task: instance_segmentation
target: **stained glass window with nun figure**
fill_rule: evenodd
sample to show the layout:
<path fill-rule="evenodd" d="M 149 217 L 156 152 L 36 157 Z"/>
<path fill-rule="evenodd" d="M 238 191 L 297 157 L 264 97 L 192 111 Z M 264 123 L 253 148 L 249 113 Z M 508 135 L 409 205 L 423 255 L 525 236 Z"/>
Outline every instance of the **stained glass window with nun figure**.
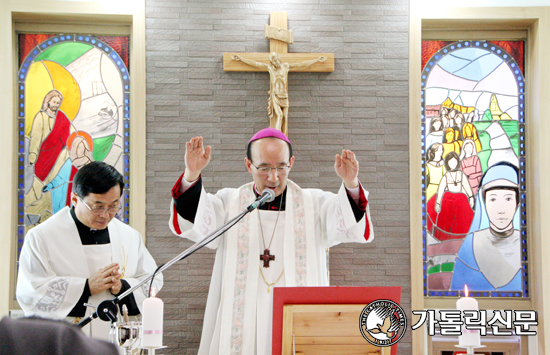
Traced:
<path fill-rule="evenodd" d="M 451 296 L 461 295 L 466 285 L 474 297 L 528 297 L 527 279 L 528 275 L 525 164 L 525 124 L 525 87 L 523 61 L 524 41 L 507 41 L 495 42 L 475 40 L 457 42 L 423 41 L 423 65 L 421 86 L 423 223 L 424 269 L 424 295 L 430 297 Z"/>

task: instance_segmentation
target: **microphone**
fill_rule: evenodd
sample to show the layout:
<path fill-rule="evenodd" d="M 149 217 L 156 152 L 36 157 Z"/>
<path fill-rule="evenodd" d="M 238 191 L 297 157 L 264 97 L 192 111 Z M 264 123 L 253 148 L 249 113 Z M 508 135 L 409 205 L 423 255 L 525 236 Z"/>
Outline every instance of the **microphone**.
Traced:
<path fill-rule="evenodd" d="M 272 202 L 275 198 L 275 194 L 273 190 L 268 188 L 265 188 L 262 192 L 261 196 L 260 196 L 256 199 L 254 203 L 247 207 L 248 211 L 250 212 L 255 209 L 267 202 Z"/>

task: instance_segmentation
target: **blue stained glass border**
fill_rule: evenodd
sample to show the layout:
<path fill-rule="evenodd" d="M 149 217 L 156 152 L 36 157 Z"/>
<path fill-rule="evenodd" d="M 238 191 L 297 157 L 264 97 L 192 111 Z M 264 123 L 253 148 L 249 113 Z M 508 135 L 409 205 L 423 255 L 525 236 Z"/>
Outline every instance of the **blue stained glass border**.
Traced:
<path fill-rule="evenodd" d="M 440 49 L 428 60 L 421 74 L 421 147 L 422 199 L 422 224 L 423 232 L 422 236 L 423 242 L 422 246 L 423 252 L 423 292 L 425 297 L 451 297 L 464 296 L 464 291 L 429 291 L 428 286 L 428 270 L 426 253 L 427 249 L 427 202 L 425 197 L 426 181 L 425 172 L 427 168 L 426 156 L 427 150 L 426 143 L 426 86 L 430 72 L 443 57 L 457 50 L 468 48 L 478 48 L 487 50 L 501 58 L 515 75 L 519 96 L 519 157 L 520 219 L 522 278 L 522 292 L 516 291 L 488 291 L 470 290 L 469 295 L 475 297 L 510 298 L 529 298 L 528 265 L 528 239 L 526 210 L 527 210 L 526 174 L 525 113 L 525 82 L 523 74 L 512 56 L 499 46 L 489 42 L 480 40 L 460 41 L 452 43 Z"/>
<path fill-rule="evenodd" d="M 115 50 L 107 44 L 99 39 L 91 35 L 69 34 L 61 34 L 47 39 L 31 50 L 21 64 L 18 74 L 18 86 L 17 90 L 19 110 L 17 114 L 18 130 L 18 167 L 17 190 L 18 194 L 17 225 L 17 255 L 19 256 L 23 243 L 25 234 L 24 213 L 24 204 L 25 188 L 24 184 L 25 128 L 26 117 L 25 116 L 25 83 L 28 73 L 28 69 L 35 59 L 46 50 L 53 46 L 63 43 L 71 42 L 84 43 L 91 45 L 107 54 L 111 61 L 115 64 L 119 71 L 123 85 L 123 98 L 124 104 L 123 127 L 123 175 L 124 181 L 122 215 L 122 221 L 129 224 L 130 184 L 130 179 L 129 175 L 130 165 L 130 143 L 129 139 L 130 129 L 130 77 L 129 72 L 123 60 Z"/>

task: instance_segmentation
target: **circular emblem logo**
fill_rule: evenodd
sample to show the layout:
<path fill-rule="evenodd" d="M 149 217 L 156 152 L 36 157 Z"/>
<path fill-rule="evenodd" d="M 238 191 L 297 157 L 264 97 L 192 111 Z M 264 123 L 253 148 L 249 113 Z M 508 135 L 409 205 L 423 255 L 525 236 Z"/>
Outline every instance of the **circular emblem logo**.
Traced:
<path fill-rule="evenodd" d="M 377 300 L 368 304 L 361 312 L 359 321 L 361 334 L 370 343 L 376 346 L 385 347 L 393 345 L 399 341 L 405 333 L 406 329 L 406 317 L 403 309 L 395 302 L 388 300 Z"/>

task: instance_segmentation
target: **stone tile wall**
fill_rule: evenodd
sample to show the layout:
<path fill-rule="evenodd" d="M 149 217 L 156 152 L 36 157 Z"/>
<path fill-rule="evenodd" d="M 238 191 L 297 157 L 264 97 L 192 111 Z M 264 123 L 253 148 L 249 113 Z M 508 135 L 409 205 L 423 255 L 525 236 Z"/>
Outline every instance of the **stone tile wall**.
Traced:
<path fill-rule="evenodd" d="M 170 190 L 184 168 L 185 141 L 200 134 L 213 149 L 212 161 L 203 174 L 205 188 L 212 193 L 223 187 L 237 187 L 251 180 L 244 165 L 246 143 L 253 133 L 268 125 L 267 110 L 269 78 L 267 73 L 223 72 L 222 59 L 223 52 L 269 52 L 268 40 L 264 39 L 264 24 L 269 22 L 270 11 L 287 11 L 295 42 L 288 52 L 330 52 L 335 54 L 335 71 L 331 73 L 289 73 L 289 134 L 297 160 L 289 177 L 303 187 L 316 188 L 336 192 L 341 183 L 333 168 L 335 154 L 346 148 L 354 151 L 360 163 L 360 180 L 370 192 L 369 201 L 376 239 L 368 245 L 349 244 L 332 247 L 330 255 L 331 284 L 345 286 L 402 286 L 402 305 L 410 317 L 408 98 L 408 0 L 303 0 L 291 1 L 147 0 L 147 246 L 158 263 L 166 262 L 192 244 L 172 235 L 168 227 Z M 159 295 L 165 302 L 165 343 L 168 347 L 161 354 L 196 354 L 198 347 L 214 255 L 213 251 L 205 249 L 165 271 L 165 286 Z M 411 354 L 410 328 L 398 347 L 398 354 Z"/>

